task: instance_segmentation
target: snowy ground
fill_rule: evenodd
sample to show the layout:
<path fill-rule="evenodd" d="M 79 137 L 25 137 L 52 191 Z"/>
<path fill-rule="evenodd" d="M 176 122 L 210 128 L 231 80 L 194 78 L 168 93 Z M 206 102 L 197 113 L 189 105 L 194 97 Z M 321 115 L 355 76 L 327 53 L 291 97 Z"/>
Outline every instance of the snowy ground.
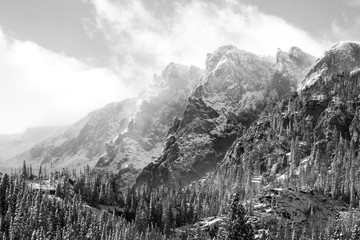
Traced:
<path fill-rule="evenodd" d="M 55 192 L 55 184 L 51 183 L 51 181 L 49 180 L 36 180 L 32 181 L 27 181 L 28 186 L 32 189 L 35 190 L 50 191 L 48 192 L 53 191 Z"/>

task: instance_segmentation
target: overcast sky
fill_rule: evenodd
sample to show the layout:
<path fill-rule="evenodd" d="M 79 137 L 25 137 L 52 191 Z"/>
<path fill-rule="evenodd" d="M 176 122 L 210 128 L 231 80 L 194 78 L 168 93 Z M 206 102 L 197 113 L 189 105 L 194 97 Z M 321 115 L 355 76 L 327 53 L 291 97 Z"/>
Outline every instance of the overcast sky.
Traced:
<path fill-rule="evenodd" d="M 324 49 L 338 40 L 360 40 L 360 0 L 238 0 L 223 1 L 217 0 L 93 0 L 0 0 L 0 133 L 20 132 L 29 127 L 48 125 L 63 125 L 72 123 L 84 116 L 89 112 L 108 103 L 136 95 L 140 88 L 150 82 L 154 73 L 159 73 L 170 61 L 203 67 L 207 53 L 213 51 L 221 45 L 232 44 L 240 48 L 262 55 L 274 55 L 278 47 L 287 50 L 292 46 L 297 46 L 314 55 L 320 56 Z"/>

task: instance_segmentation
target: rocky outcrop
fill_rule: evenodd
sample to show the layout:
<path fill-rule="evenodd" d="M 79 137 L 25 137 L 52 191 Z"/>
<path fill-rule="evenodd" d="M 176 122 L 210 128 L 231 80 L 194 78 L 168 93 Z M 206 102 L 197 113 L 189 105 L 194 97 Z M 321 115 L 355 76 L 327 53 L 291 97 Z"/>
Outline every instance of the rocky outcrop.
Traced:
<path fill-rule="evenodd" d="M 315 63 L 316 59 L 315 57 L 307 53 L 296 47 L 292 47 L 287 53 L 279 49 L 278 50 L 276 56 L 276 63 L 277 61 L 275 72 L 273 76 L 272 83 L 273 87 L 279 98 L 283 97 L 290 92 L 297 90 L 300 82 L 305 76 L 308 72 L 311 66 Z"/>
<path fill-rule="evenodd" d="M 224 107 L 228 111 L 238 114 L 244 110 L 255 109 L 257 104 L 263 103 L 269 100 L 267 94 L 270 79 L 273 73 L 274 63 L 270 61 L 248 52 L 240 50 L 233 46 L 223 46 L 218 49 L 212 54 L 208 54 L 206 62 L 206 71 L 202 84 L 195 90 L 194 97 L 201 97 L 215 109 L 220 112 Z"/>
<path fill-rule="evenodd" d="M 168 137 L 161 155 L 156 162 L 152 163 L 145 167 L 140 175 L 137 179 L 137 183 L 145 181 L 153 185 L 158 185 L 164 183 L 170 183 L 184 185 L 192 180 L 197 179 L 210 170 L 221 160 L 225 152 L 235 139 L 241 132 L 243 128 L 228 121 L 228 124 L 224 115 L 220 116 L 220 114 L 208 105 L 200 98 L 190 98 L 184 113 L 184 117 L 180 122 L 176 131 Z M 171 129 L 175 128 L 175 124 Z"/>

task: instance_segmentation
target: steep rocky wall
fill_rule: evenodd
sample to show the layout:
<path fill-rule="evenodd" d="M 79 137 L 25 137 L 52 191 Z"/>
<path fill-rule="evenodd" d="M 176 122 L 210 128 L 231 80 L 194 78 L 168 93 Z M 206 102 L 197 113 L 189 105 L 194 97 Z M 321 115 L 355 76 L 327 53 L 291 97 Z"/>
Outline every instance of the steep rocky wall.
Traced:
<path fill-rule="evenodd" d="M 313 58 L 297 48 L 293 48 L 290 55 L 286 53 L 291 62 L 292 70 L 287 70 L 289 64 L 279 67 L 285 61 L 278 58 L 278 66 L 272 62 L 248 52 L 240 50 L 233 46 L 222 46 L 213 53 L 208 55 L 206 62 L 206 70 L 201 83 L 197 86 L 189 99 L 182 119 L 176 122 L 177 127 L 173 126 L 161 156 L 154 162 L 145 167 L 136 181 L 137 185 L 146 184 L 153 186 L 165 183 L 183 186 L 194 180 L 199 179 L 212 169 L 221 161 L 225 154 L 236 138 L 240 137 L 247 126 L 257 119 L 264 107 L 279 97 L 275 85 L 273 85 L 274 73 L 278 73 L 278 68 L 282 71 L 295 71 L 299 72 L 313 62 Z M 289 81 L 297 82 L 298 73 L 287 76 Z"/>

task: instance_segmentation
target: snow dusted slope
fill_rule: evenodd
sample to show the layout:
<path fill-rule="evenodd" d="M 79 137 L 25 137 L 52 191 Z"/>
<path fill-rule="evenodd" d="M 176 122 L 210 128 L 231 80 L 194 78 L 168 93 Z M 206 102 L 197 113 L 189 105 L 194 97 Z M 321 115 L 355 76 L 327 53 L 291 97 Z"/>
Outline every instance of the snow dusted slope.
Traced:
<path fill-rule="evenodd" d="M 113 103 L 109 104 L 103 108 L 93 112 L 71 126 L 63 129 L 56 135 L 47 139 L 36 145 L 27 151 L 5 162 L 18 166 L 24 160 L 35 167 L 37 166 L 51 163 L 54 167 L 63 168 L 61 167 L 77 168 L 81 168 L 87 164 L 93 166 L 97 158 L 101 155 L 104 150 L 104 144 L 109 138 L 122 131 L 126 128 L 130 117 L 134 116 L 138 107 L 137 101 L 133 99 L 129 99 L 118 103 Z"/>
<path fill-rule="evenodd" d="M 138 97 L 111 104 L 93 112 L 73 125 L 64 129 L 56 135 L 36 145 L 29 150 L 18 156 L 6 162 L 17 167 L 24 159 L 35 167 L 41 164 L 51 164 L 56 168 L 68 167 L 78 169 L 87 165 L 100 169 L 117 170 L 122 166 L 130 165 L 136 168 L 141 168 L 149 162 L 160 153 L 167 130 L 172 123 L 174 118 L 182 113 L 191 90 L 200 78 L 201 70 L 195 67 L 189 67 L 172 63 L 166 67 L 161 76 L 155 76 L 152 85 L 141 93 Z"/>
<path fill-rule="evenodd" d="M 356 72 L 360 67 L 360 43 L 356 42 L 339 42 L 334 45 L 324 53 L 322 57 L 317 60 L 313 68 L 309 71 L 304 80 L 300 83 L 299 89 L 302 90 L 307 87 L 311 85 L 315 82 L 321 78 L 325 79 L 336 73 L 340 73 L 346 71 L 352 71 Z"/>
<path fill-rule="evenodd" d="M 201 85 L 195 90 L 194 97 L 201 97 L 211 106 L 218 111 L 224 108 L 236 114 L 244 109 L 257 108 L 256 104 L 265 100 L 268 84 L 273 72 L 274 63 L 260 57 L 254 54 L 238 49 L 233 46 L 229 45 L 218 48 L 213 54 L 208 54 L 206 62 L 206 74 Z"/>
<path fill-rule="evenodd" d="M 141 94 L 140 108 L 132 118 L 125 131 L 121 132 L 113 139 L 106 143 L 106 151 L 99 159 L 96 165 L 97 169 L 118 169 L 122 166 L 124 168 L 129 167 L 138 169 L 143 168 L 147 164 L 160 155 L 167 132 L 176 117 L 180 117 L 184 110 L 188 98 L 195 85 L 199 80 L 202 72 L 197 68 L 193 66 L 189 67 L 183 65 L 171 63 L 166 67 L 161 76 L 154 76 L 153 84 Z"/>

